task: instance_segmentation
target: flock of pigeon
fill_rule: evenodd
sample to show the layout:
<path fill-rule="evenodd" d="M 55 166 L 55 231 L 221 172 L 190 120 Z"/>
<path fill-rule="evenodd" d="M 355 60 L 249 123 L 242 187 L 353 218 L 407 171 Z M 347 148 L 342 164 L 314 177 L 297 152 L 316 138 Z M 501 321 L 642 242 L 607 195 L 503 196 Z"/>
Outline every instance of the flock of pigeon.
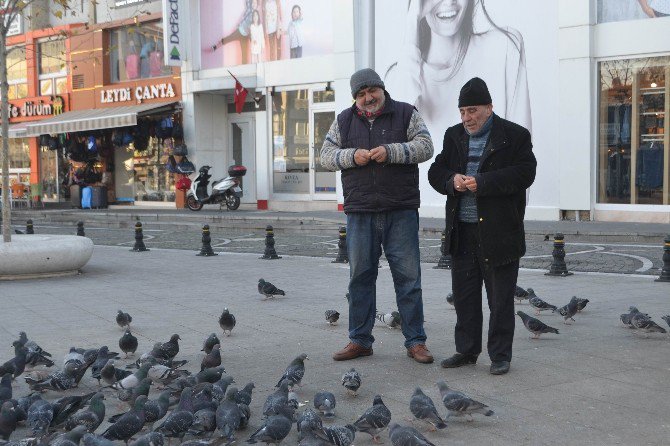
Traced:
<path fill-rule="evenodd" d="M 123 332 L 118 343 L 120 352 L 111 351 L 107 345 L 88 349 L 72 347 L 64 356 L 61 368 L 52 372 L 56 359 L 23 331 L 13 343 L 14 357 L 0 365 L 0 445 L 5 446 L 107 446 L 122 441 L 133 446 L 160 446 L 175 439 L 185 445 L 213 445 L 234 443 L 248 425 L 252 414 L 250 407 L 255 384 L 251 382 L 239 389 L 222 364 L 220 338 L 213 332 L 204 341 L 199 372 L 185 369 L 187 361 L 178 359 L 180 335 L 174 333 L 168 341 L 155 343 L 150 350 L 135 357 L 140 342 L 131 329 L 132 315 L 119 310 L 115 320 Z M 381 442 L 381 433 L 386 430 L 393 446 L 411 446 L 434 445 L 421 432 L 413 427 L 392 422 L 391 412 L 379 395 L 375 396 L 370 407 L 351 423 L 344 425 L 327 425 L 335 418 L 336 396 L 330 391 L 317 392 L 312 398 L 313 406 L 302 410 L 298 394 L 305 372 L 306 354 L 299 354 L 287 367 L 263 405 L 261 426 L 247 437 L 246 443 L 280 444 L 296 425 L 300 446 L 351 446 L 357 434 L 366 434 L 375 442 Z M 493 415 L 487 406 L 450 387 L 443 381 L 436 384 L 448 415 L 442 417 L 431 398 L 417 387 L 409 402 L 409 410 L 416 420 L 424 421 L 431 431 L 446 428 L 449 416 Z M 341 383 L 348 397 L 356 396 L 362 382 L 361 375 L 353 367 L 342 375 Z M 236 324 L 235 317 L 226 307 L 218 321 L 223 334 L 230 336 Z M 257 291 L 267 299 L 285 295 L 284 291 L 260 278 Z M 79 385 L 89 369 L 91 377 L 98 381 L 98 388 L 88 393 L 78 394 Z M 395 312 L 377 314 L 379 320 L 391 328 L 399 328 L 399 313 Z M 25 395 L 15 395 L 14 384 L 22 377 L 31 391 Z M 328 324 L 336 324 L 340 313 L 329 309 L 325 314 Z M 30 433 L 23 438 L 17 439 L 17 429 Z M 119 368 L 122 353 L 126 364 Z M 151 394 L 152 387 L 160 391 Z"/>
<path fill-rule="evenodd" d="M 575 322 L 574 316 L 583 310 L 589 302 L 589 299 L 579 298 L 574 295 L 568 303 L 560 308 L 549 303 L 537 296 L 533 288 L 524 289 L 517 285 L 515 291 L 515 299 L 520 302 L 524 300 L 528 300 L 529 305 L 534 308 L 536 315 L 539 315 L 544 311 L 558 312 L 563 318 L 565 324 L 568 324 L 568 320 Z M 652 319 L 647 313 L 641 313 L 636 307 L 631 306 L 628 313 L 621 314 L 620 319 L 623 324 L 629 328 L 634 329 L 639 329 L 649 333 L 655 332 L 660 333 L 667 333 L 667 330 L 656 323 Z M 559 330 L 546 324 L 540 320 L 529 315 L 522 311 L 515 312 L 521 319 L 525 327 L 532 335 L 533 340 L 539 338 L 541 334 L 548 333 L 559 334 Z M 452 293 L 448 293 L 446 300 L 450 305 L 454 305 L 454 297 Z M 661 317 L 670 327 L 670 315 L 665 315 Z"/>

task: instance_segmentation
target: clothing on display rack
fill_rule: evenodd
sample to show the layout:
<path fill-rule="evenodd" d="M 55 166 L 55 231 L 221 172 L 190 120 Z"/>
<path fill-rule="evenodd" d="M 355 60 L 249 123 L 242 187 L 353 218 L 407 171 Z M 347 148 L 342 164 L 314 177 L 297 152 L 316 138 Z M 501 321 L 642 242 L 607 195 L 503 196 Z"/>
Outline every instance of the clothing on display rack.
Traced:
<path fill-rule="evenodd" d="M 663 187 L 663 175 L 664 147 L 663 143 L 654 141 L 641 145 L 638 151 L 636 167 L 636 185 L 642 189 L 647 190 L 655 190 Z"/>

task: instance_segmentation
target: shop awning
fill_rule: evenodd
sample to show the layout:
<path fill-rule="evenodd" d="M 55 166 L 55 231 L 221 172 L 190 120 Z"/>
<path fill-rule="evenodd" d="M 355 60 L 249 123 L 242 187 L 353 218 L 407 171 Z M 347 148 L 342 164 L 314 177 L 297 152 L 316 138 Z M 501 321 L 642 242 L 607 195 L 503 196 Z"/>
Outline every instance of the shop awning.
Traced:
<path fill-rule="evenodd" d="M 100 109 L 70 111 L 41 121 L 28 124 L 26 130 L 26 136 L 36 136 L 44 134 L 52 134 L 87 131 L 132 126 L 137 125 L 137 117 L 173 108 L 176 102 L 157 104 L 153 103 Z"/>
<path fill-rule="evenodd" d="M 23 123 L 10 124 L 8 132 L 9 138 L 20 138 L 26 136 L 26 128 L 29 123 L 27 122 L 21 122 Z M 0 136 L 2 136 L 2 129 L 0 125 Z"/>

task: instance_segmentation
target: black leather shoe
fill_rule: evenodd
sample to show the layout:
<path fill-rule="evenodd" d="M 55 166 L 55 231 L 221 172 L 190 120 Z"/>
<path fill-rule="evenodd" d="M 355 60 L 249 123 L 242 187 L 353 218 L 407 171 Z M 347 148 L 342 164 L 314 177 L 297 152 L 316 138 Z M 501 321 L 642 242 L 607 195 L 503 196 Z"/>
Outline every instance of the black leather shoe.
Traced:
<path fill-rule="evenodd" d="M 476 363 L 478 355 L 466 354 L 456 353 L 451 357 L 446 359 L 441 362 L 441 367 L 446 368 L 455 368 L 460 367 L 466 365 L 471 365 Z"/>
<path fill-rule="evenodd" d="M 508 361 L 493 361 L 490 368 L 490 373 L 494 375 L 502 375 L 508 373 L 510 369 L 510 362 Z"/>

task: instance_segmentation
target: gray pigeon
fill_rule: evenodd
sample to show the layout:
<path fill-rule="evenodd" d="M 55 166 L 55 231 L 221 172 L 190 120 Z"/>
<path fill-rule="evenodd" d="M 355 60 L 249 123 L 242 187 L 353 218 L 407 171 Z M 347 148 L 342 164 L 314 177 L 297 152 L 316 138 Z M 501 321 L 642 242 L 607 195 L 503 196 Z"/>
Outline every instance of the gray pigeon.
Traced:
<path fill-rule="evenodd" d="M 125 353 L 127 358 L 129 353 L 134 355 L 138 347 L 138 340 L 131 332 L 128 328 L 119 340 L 119 347 L 121 351 Z"/>
<path fill-rule="evenodd" d="M 447 294 L 446 299 L 447 303 L 453 306 L 454 306 L 454 297 L 453 293 L 448 293 L 448 296 Z"/>
<path fill-rule="evenodd" d="M 172 360 L 178 353 L 179 351 L 179 346 L 178 341 L 181 340 L 180 336 L 177 334 L 173 334 L 170 339 L 170 340 L 162 344 L 154 354 L 153 356 L 159 358 Z"/>
<path fill-rule="evenodd" d="M 118 381 L 110 386 L 111 387 L 117 390 L 124 389 L 130 389 L 139 385 L 142 380 L 147 377 L 148 372 L 151 367 L 151 364 L 143 364 L 136 372 Z"/>
<path fill-rule="evenodd" d="M 216 422 L 216 412 L 208 408 L 199 410 L 194 413 L 194 421 L 189 430 L 189 434 L 199 436 L 215 431 L 217 427 Z"/>
<path fill-rule="evenodd" d="M 431 398 L 423 393 L 420 387 L 416 387 L 415 391 L 410 400 L 410 410 L 415 418 L 426 422 L 432 425 L 432 431 L 439 429 L 443 429 L 447 427 L 446 423 L 439 414 Z"/>
<path fill-rule="evenodd" d="M 517 311 L 517 315 L 522 319 L 524 325 L 533 335 L 533 339 L 538 339 L 542 333 L 552 333 L 559 334 L 558 330 L 545 324 L 541 321 L 537 319 L 532 317 L 521 311 Z"/>
<path fill-rule="evenodd" d="M 278 389 L 267 397 L 263 407 L 263 411 L 262 412 L 265 417 L 269 416 L 279 414 L 282 408 L 288 405 L 288 393 L 289 381 L 283 381 Z"/>
<path fill-rule="evenodd" d="M 529 295 L 529 293 L 521 287 L 517 285 L 515 287 L 514 298 L 520 302 L 525 299 L 528 299 Z"/>
<path fill-rule="evenodd" d="M 335 396 L 330 392 L 319 392 L 315 394 L 313 401 L 314 407 L 323 414 L 324 418 L 334 418 L 335 416 L 334 409 L 335 411 L 336 401 Z"/>
<path fill-rule="evenodd" d="M 321 430 L 323 426 L 322 421 L 320 417 L 315 411 L 310 408 L 306 408 L 298 417 L 297 422 L 297 429 L 299 433 L 299 437 L 302 438 L 308 434 L 312 434 L 316 431 Z"/>
<path fill-rule="evenodd" d="M 42 380 L 35 380 L 28 376 L 24 377 L 26 382 L 30 387 L 34 391 L 52 390 L 61 391 L 67 390 L 77 386 L 77 382 L 78 373 L 83 368 L 85 369 L 83 365 L 78 365 L 74 362 L 70 362 L 61 370 L 52 373 Z"/>
<path fill-rule="evenodd" d="M 325 318 L 329 325 L 335 325 L 339 319 L 340 315 L 340 313 L 335 310 L 331 309 L 325 311 Z"/>
<path fill-rule="evenodd" d="M 13 378 L 15 379 L 23 373 L 25 369 L 26 363 L 27 354 L 27 350 L 24 346 L 20 345 L 19 341 L 14 341 L 13 344 L 15 351 L 15 357 L 7 361 L 0 366 L 0 376 L 8 373 L 12 374 Z"/>
<path fill-rule="evenodd" d="M 216 333 L 211 333 L 205 340 L 203 344 L 203 347 L 201 351 L 205 351 L 205 354 L 209 354 L 214 345 L 219 344 L 220 346 L 220 341 Z"/>
<path fill-rule="evenodd" d="M 666 333 L 667 331 L 662 327 L 657 324 L 649 317 L 640 313 L 634 315 L 631 321 L 634 328 L 642 329 L 648 332 L 653 332 Z"/>
<path fill-rule="evenodd" d="M 376 312 L 376 319 L 388 326 L 391 329 L 401 328 L 401 317 L 399 311 L 393 311 L 389 313 L 382 313 Z"/>
<path fill-rule="evenodd" d="M 357 392 L 361 385 L 361 377 L 359 373 L 352 367 L 348 372 L 344 373 L 342 377 L 342 384 L 353 396 L 357 396 Z"/>
<path fill-rule="evenodd" d="M 115 367 L 114 361 L 110 359 L 107 362 L 105 366 L 101 369 L 100 374 L 101 379 L 105 381 L 107 384 L 111 385 L 133 374 L 131 371 L 120 369 Z"/>
<path fill-rule="evenodd" d="M 225 370 L 224 366 L 221 365 L 219 366 L 205 369 L 196 374 L 195 377 L 197 383 L 201 383 L 205 382 L 214 383 L 220 380 Z"/>
<path fill-rule="evenodd" d="M 27 423 L 30 427 L 33 434 L 36 435 L 41 436 L 46 434 L 53 418 L 53 405 L 40 397 L 40 398 L 33 402 L 27 411 Z"/>
<path fill-rule="evenodd" d="M 644 316 L 649 317 L 649 315 L 644 313 L 641 313 L 638 309 L 638 308 L 634 306 L 630 306 L 629 309 L 629 313 L 620 315 L 620 319 L 624 325 L 628 326 L 630 328 L 635 328 L 632 323 L 632 320 L 636 315 L 641 314 Z"/>
<path fill-rule="evenodd" d="M 135 441 L 131 442 L 129 446 L 163 446 L 164 442 L 164 437 L 162 433 L 151 431 L 137 438 Z"/>
<path fill-rule="evenodd" d="M 0 380 L 0 403 L 11 399 L 13 394 L 12 389 L 11 383 L 12 377 L 11 373 L 5 373 Z"/>
<path fill-rule="evenodd" d="M 148 396 L 152 383 L 151 378 L 147 377 L 140 381 L 139 385 L 128 389 L 120 389 L 117 395 L 119 400 L 129 403 L 129 405 L 133 406 L 136 399 L 141 395 Z"/>
<path fill-rule="evenodd" d="M 190 375 L 190 372 L 186 370 L 170 367 L 164 365 L 158 364 L 154 364 L 150 366 L 150 367 L 146 375 L 154 381 L 162 384 L 167 385 L 171 383 L 181 377 L 185 377 Z M 149 364 L 155 361 L 153 359 L 145 363 Z"/>
<path fill-rule="evenodd" d="M 103 437 L 92 433 L 87 433 L 81 438 L 80 444 L 84 446 L 115 446 L 114 442 Z"/>
<path fill-rule="evenodd" d="M 577 298 L 577 311 L 580 312 L 584 309 L 589 302 L 589 299 L 583 298 Z"/>
<path fill-rule="evenodd" d="M 367 409 L 354 423 L 354 425 L 357 431 L 366 433 L 372 436 L 372 440 L 375 442 L 381 441 L 379 435 L 389 424 L 391 420 L 391 412 L 385 405 L 380 395 L 375 395 L 373 402 L 373 406 Z"/>
<path fill-rule="evenodd" d="M 285 292 L 272 284 L 273 283 L 267 282 L 261 278 L 258 283 L 258 292 L 263 295 L 267 298 L 272 298 L 277 295 L 285 296 Z"/>
<path fill-rule="evenodd" d="M 568 319 L 575 321 L 573 317 L 577 312 L 578 306 L 577 300 L 576 296 L 573 296 L 568 304 L 558 309 L 558 311 L 564 319 L 564 323 L 568 325 Z"/>
<path fill-rule="evenodd" d="M 396 423 L 391 423 L 389 426 L 389 437 L 393 446 L 437 446 L 427 439 L 414 428 L 407 426 L 401 426 Z"/>
<path fill-rule="evenodd" d="M 0 439 L 5 440 L 9 440 L 9 438 L 16 428 L 18 423 L 17 416 L 13 403 L 9 401 L 5 401 L 0 407 Z"/>
<path fill-rule="evenodd" d="M 296 385 L 301 386 L 301 381 L 304 376 L 305 370 L 305 366 L 304 361 L 309 359 L 307 355 L 303 353 L 296 357 L 286 368 L 284 373 L 277 383 L 275 387 L 280 387 L 283 381 L 287 381 L 291 387 Z"/>
<path fill-rule="evenodd" d="M 290 432 L 292 425 L 292 421 L 288 418 L 282 415 L 272 415 L 266 419 L 264 424 L 257 431 L 253 433 L 247 441 L 250 444 L 254 444 L 260 441 L 269 444 L 278 444 L 287 437 Z"/>
<path fill-rule="evenodd" d="M 80 409 L 84 407 L 95 394 L 94 392 L 83 395 L 70 395 L 60 398 L 53 402 L 53 418 L 51 424 L 53 426 L 58 426 L 66 422 L 69 417 Z"/>
<path fill-rule="evenodd" d="M 105 414 L 105 405 L 103 401 L 105 399 L 102 393 L 98 392 L 90 400 L 88 408 L 85 410 L 80 411 L 70 416 L 65 423 L 65 430 L 71 430 L 76 426 L 81 425 L 85 426 L 88 432 L 94 432 L 104 420 Z"/>
<path fill-rule="evenodd" d="M 355 438 L 356 429 L 352 424 L 348 424 L 345 426 L 341 426 L 323 427 L 321 431 L 316 431 L 315 435 L 327 441 L 336 446 L 348 446 L 352 445 Z"/>
<path fill-rule="evenodd" d="M 94 362 L 91 366 L 91 373 L 92 377 L 98 380 L 98 384 L 100 385 L 101 378 L 101 371 L 110 359 L 114 359 L 118 358 L 116 352 L 110 352 L 107 346 L 102 346 L 98 351 L 96 358 Z"/>
<path fill-rule="evenodd" d="M 215 344 L 209 354 L 204 356 L 201 362 L 201 371 L 206 369 L 220 366 L 222 361 L 221 359 L 220 346 L 219 344 Z"/>
<path fill-rule="evenodd" d="M 195 420 L 193 412 L 192 401 L 192 397 L 193 389 L 190 387 L 183 389 L 180 398 L 179 404 L 173 411 L 169 413 L 165 419 L 154 431 L 162 433 L 165 437 L 182 439 L 188 431 Z"/>
<path fill-rule="evenodd" d="M 116 317 L 116 321 L 118 325 L 122 328 L 129 327 L 131 322 L 132 322 L 132 318 L 130 314 L 126 313 L 121 310 L 118 310 Z"/>
<path fill-rule="evenodd" d="M 550 310 L 553 312 L 557 311 L 557 307 L 546 302 L 537 296 L 532 288 L 528 288 L 527 293 L 528 291 L 528 297 L 529 303 L 535 310 L 537 315 L 539 315 L 541 311 Z"/>
<path fill-rule="evenodd" d="M 233 314 L 229 312 L 228 308 L 224 308 L 224 309 L 219 319 L 219 324 L 225 335 L 227 331 L 229 337 L 231 333 L 236 324 L 236 320 Z"/>
<path fill-rule="evenodd" d="M 145 421 L 145 415 L 144 406 L 147 400 L 147 396 L 141 396 L 137 398 L 132 409 L 124 414 L 113 424 L 108 427 L 101 435 L 105 438 L 111 440 L 122 440 L 126 442 L 143 428 Z"/>
<path fill-rule="evenodd" d="M 49 442 L 49 446 L 78 446 L 81 439 L 87 432 L 86 426 L 81 425 L 73 427 L 73 429 L 67 432 L 61 434 Z"/>
<path fill-rule="evenodd" d="M 237 393 L 237 388 L 233 386 L 227 388 L 225 399 L 219 405 L 216 411 L 216 425 L 219 431 L 220 436 L 225 439 L 230 443 L 235 440 L 235 431 L 239 428 L 242 414 L 240 409 L 235 401 L 235 397 Z"/>
<path fill-rule="evenodd" d="M 665 315 L 661 317 L 668 325 L 669 327 L 670 325 L 670 315 Z"/>
<path fill-rule="evenodd" d="M 449 412 L 448 416 L 460 416 L 469 415 L 472 417 L 473 414 L 478 413 L 488 417 L 494 414 L 494 412 L 488 408 L 488 406 L 470 398 L 461 392 L 450 389 L 444 380 L 437 383 L 442 399 L 443 403 Z"/>
<path fill-rule="evenodd" d="M 238 391 L 235 397 L 236 403 L 240 404 L 240 403 L 244 404 L 248 406 L 251 404 L 253 390 L 255 387 L 254 383 L 250 382 L 245 385 L 242 389 Z"/>
<path fill-rule="evenodd" d="M 21 345 L 27 349 L 26 364 L 33 366 L 44 365 L 49 368 L 54 365 L 53 361 L 49 359 L 52 355 L 41 347 L 35 342 L 33 340 L 29 340 L 25 332 L 21 331 L 19 335 L 19 341 Z"/>
<path fill-rule="evenodd" d="M 215 402 L 219 402 L 223 400 L 228 387 L 235 382 L 232 376 L 222 376 L 220 380 L 214 383 L 212 388 L 213 394 L 213 399 Z"/>
<path fill-rule="evenodd" d="M 170 401 L 170 396 L 171 392 L 169 390 L 165 390 L 159 394 L 159 396 L 155 399 L 147 400 L 144 407 L 145 413 L 146 422 L 149 423 L 157 421 L 163 418 L 166 414 L 168 410 Z"/>

